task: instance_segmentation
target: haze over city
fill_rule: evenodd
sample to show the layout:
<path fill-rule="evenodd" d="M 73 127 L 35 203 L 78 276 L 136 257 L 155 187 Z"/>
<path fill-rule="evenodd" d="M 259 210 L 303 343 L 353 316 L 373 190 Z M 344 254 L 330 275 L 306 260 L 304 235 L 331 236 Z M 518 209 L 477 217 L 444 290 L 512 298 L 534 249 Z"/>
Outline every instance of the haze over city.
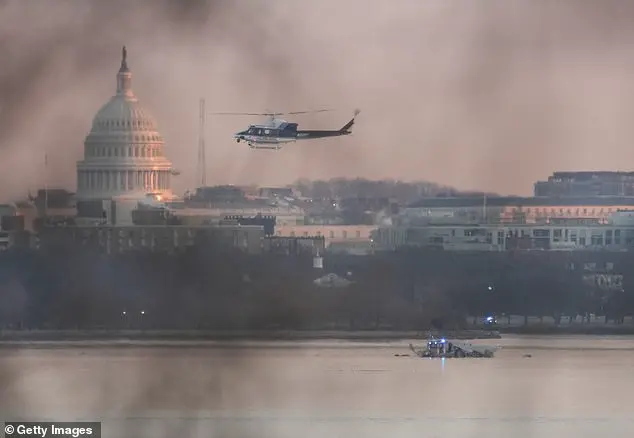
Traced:
<path fill-rule="evenodd" d="M 209 111 L 290 111 L 334 107 L 333 113 L 296 117 L 302 128 L 340 128 L 358 107 L 362 110 L 352 137 L 292 144 L 279 152 L 253 151 L 231 139 L 232 134 L 258 119 L 208 117 L 208 184 L 284 184 L 300 178 L 360 177 L 434 181 L 461 189 L 477 189 L 503 193 L 530 194 L 533 182 L 557 170 L 588 169 L 627 170 L 634 155 L 631 147 L 634 88 L 631 74 L 634 64 L 632 20 L 634 4 L 621 1 L 493 1 L 487 2 L 431 1 L 325 0 L 318 2 L 280 0 L 189 1 L 77 2 L 58 0 L 54 2 L 0 1 L 0 53 L 6 61 L 0 73 L 0 199 L 16 198 L 43 184 L 76 188 L 75 167 L 95 113 L 114 94 L 122 44 L 128 47 L 135 94 L 155 117 L 166 140 L 166 154 L 183 173 L 174 184 L 177 192 L 196 186 L 198 99 L 205 97 Z M 43 153 L 48 152 L 48 179 L 43 176 Z"/>

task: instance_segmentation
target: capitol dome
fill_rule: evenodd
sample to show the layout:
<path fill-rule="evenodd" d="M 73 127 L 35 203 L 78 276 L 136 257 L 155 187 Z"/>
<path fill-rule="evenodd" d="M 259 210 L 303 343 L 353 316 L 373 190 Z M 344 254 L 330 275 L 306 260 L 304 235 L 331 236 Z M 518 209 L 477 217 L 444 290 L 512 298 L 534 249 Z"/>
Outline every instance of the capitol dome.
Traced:
<path fill-rule="evenodd" d="M 115 95 L 99 110 L 93 120 L 91 132 L 102 132 L 107 130 L 112 127 L 119 126 L 138 130 L 145 129 L 156 130 L 156 123 L 153 117 L 140 105 L 135 97 L 131 97 Z"/>
<path fill-rule="evenodd" d="M 116 94 L 98 111 L 93 120 L 92 127 L 84 142 L 84 159 L 77 163 L 77 198 L 86 200 L 109 199 L 122 195 L 145 197 L 150 194 L 166 198 L 173 197 L 171 190 L 172 163 L 164 156 L 164 140 L 158 131 L 156 121 L 139 103 L 131 87 L 132 75 L 127 64 L 127 51 L 123 47 L 121 65 L 117 75 Z"/>

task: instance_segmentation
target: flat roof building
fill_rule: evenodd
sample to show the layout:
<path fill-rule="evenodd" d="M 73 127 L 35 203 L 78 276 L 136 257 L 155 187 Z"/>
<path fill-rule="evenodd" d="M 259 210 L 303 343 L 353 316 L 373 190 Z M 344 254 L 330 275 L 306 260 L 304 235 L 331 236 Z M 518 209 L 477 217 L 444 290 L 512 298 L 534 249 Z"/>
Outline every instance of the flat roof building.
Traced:
<path fill-rule="evenodd" d="M 556 172 L 549 177 L 547 181 L 539 181 L 534 184 L 534 196 L 634 196 L 634 172 L 608 171 L 578 171 L 576 172 Z"/>

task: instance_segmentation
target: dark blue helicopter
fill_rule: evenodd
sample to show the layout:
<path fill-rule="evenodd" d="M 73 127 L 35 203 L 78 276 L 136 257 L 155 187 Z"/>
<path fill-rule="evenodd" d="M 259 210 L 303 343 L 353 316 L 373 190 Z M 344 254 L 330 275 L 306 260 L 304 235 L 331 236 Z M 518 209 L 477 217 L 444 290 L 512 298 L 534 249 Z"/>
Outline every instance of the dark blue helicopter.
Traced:
<path fill-rule="evenodd" d="M 286 143 L 296 142 L 298 140 L 306 140 L 322 138 L 343 136 L 351 134 L 351 129 L 354 124 L 356 116 L 361 112 L 359 110 L 355 110 L 353 118 L 341 128 L 337 130 L 298 130 L 298 123 L 291 123 L 277 117 L 284 115 L 292 115 L 312 113 L 329 111 L 331 110 L 318 110 L 314 111 L 305 111 L 282 113 L 213 113 L 219 115 L 232 115 L 269 116 L 268 122 L 257 125 L 250 125 L 248 129 L 234 134 L 237 143 L 246 142 L 253 149 L 272 149 L 279 150 Z"/>

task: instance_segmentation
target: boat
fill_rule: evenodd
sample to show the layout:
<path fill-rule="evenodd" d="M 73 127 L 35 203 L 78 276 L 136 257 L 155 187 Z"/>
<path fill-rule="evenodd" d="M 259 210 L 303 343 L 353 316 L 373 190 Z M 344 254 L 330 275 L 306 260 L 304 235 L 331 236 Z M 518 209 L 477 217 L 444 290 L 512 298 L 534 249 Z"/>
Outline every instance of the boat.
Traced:
<path fill-rule="evenodd" d="M 476 358 L 491 358 L 499 348 L 498 346 L 482 345 L 476 345 L 466 342 L 455 340 L 450 340 L 443 338 L 429 337 L 425 347 L 416 349 L 413 344 L 409 344 L 410 350 L 419 357 L 424 358 L 463 358 L 467 357 Z"/>

